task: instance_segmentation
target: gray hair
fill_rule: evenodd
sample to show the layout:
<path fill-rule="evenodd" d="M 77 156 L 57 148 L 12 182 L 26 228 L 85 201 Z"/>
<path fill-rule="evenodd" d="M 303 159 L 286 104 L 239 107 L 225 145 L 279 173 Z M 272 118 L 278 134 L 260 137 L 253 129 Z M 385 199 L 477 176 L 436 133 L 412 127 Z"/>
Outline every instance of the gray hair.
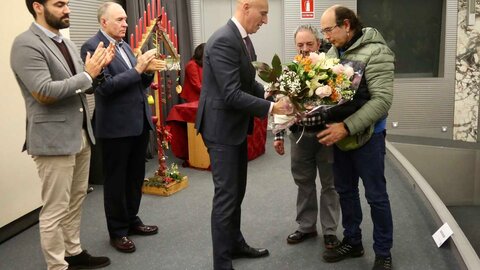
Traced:
<path fill-rule="evenodd" d="M 299 25 L 296 29 L 294 33 L 294 40 L 296 40 L 296 38 L 297 34 L 301 31 L 310 31 L 315 37 L 318 43 L 319 44 L 323 43 L 321 41 L 320 34 L 317 28 L 314 26 L 310 24 L 302 24 L 304 25 Z"/>
<path fill-rule="evenodd" d="M 106 12 L 111 5 L 118 4 L 114 2 L 103 2 L 98 9 L 97 14 L 97 18 L 99 23 L 101 23 L 101 18 Z"/>

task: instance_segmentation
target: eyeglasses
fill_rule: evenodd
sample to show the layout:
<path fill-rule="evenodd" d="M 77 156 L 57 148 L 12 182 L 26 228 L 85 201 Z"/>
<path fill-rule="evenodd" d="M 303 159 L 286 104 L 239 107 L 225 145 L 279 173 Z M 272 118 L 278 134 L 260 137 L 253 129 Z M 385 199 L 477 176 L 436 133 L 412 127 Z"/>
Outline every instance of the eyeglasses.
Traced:
<path fill-rule="evenodd" d="M 322 28 L 320 32 L 323 34 L 329 34 L 337 27 L 339 26 L 337 25 L 335 25 L 331 27 L 327 27 L 323 29 Z"/>

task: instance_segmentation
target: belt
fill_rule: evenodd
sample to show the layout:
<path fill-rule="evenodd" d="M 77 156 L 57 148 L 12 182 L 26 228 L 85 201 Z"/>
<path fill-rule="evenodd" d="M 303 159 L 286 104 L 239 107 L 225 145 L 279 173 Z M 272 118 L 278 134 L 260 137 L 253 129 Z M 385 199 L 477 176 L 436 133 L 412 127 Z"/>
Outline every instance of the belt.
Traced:
<path fill-rule="evenodd" d="M 304 131 L 305 132 L 318 132 L 323 130 L 326 128 L 323 124 L 311 126 L 302 126 L 294 124 L 289 128 L 292 133 L 300 132 Z"/>

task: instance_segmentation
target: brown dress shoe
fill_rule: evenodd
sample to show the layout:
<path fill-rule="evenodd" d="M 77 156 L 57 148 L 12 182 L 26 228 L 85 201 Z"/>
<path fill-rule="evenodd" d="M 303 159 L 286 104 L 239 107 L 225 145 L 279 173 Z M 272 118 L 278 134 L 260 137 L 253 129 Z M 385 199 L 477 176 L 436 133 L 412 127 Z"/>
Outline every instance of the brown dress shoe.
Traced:
<path fill-rule="evenodd" d="M 290 244 L 296 244 L 302 242 L 307 239 L 310 238 L 315 237 L 318 235 L 317 231 L 310 232 L 308 233 L 304 233 L 299 231 L 295 231 L 295 232 L 289 235 L 288 234 L 287 241 Z"/>
<path fill-rule="evenodd" d="M 134 242 L 127 237 L 125 236 L 126 237 L 116 238 L 111 238 L 110 240 L 110 244 L 119 251 L 122 252 L 127 253 L 131 253 L 135 251 L 136 249 Z"/>
<path fill-rule="evenodd" d="M 130 228 L 128 234 L 131 235 L 150 235 L 157 234 L 158 232 L 158 227 L 154 225 L 147 225 L 141 224 Z"/>

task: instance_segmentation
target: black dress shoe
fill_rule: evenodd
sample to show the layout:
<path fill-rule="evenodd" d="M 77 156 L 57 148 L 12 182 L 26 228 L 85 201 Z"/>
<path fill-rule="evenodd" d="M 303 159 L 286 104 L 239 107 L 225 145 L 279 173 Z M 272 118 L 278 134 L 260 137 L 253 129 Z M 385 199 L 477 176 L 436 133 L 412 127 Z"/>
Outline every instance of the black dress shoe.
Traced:
<path fill-rule="evenodd" d="M 337 235 L 324 235 L 324 240 L 325 248 L 328 249 L 332 249 L 340 245 L 340 242 L 336 236 Z"/>
<path fill-rule="evenodd" d="M 110 259 L 107 257 L 95 257 L 90 255 L 87 251 L 88 250 L 83 250 L 80 254 L 73 256 L 71 256 L 65 257 L 65 261 L 69 264 L 68 268 L 69 270 L 74 269 L 93 269 L 102 268 L 106 266 L 110 265 Z"/>
<path fill-rule="evenodd" d="M 242 247 L 234 249 L 232 253 L 232 259 L 243 258 L 255 258 L 264 257 L 269 255 L 269 251 L 267 249 L 263 248 L 254 248 L 247 245 L 242 246 Z"/>
<path fill-rule="evenodd" d="M 157 234 L 158 232 L 158 227 L 154 225 L 147 225 L 141 224 L 130 228 L 128 234 L 131 235 L 150 235 Z"/>
<path fill-rule="evenodd" d="M 289 235 L 288 234 L 287 241 L 290 244 L 296 244 L 302 242 L 307 239 L 310 238 L 315 237 L 318 235 L 317 231 L 312 232 L 308 233 L 304 233 L 299 231 L 295 231 L 295 232 Z"/>
<path fill-rule="evenodd" d="M 110 244 L 119 251 L 122 252 L 127 253 L 131 253 L 135 251 L 136 249 L 134 242 L 127 237 L 123 237 L 119 238 L 111 238 L 110 240 Z"/>

